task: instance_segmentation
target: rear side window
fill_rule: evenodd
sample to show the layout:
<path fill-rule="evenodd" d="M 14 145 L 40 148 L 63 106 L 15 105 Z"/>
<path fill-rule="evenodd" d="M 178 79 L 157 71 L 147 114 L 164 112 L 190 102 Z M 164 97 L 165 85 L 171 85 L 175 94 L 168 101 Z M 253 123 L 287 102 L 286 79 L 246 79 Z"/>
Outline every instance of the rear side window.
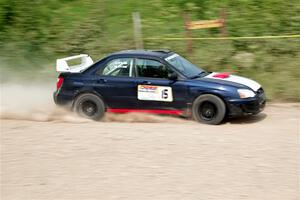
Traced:
<path fill-rule="evenodd" d="M 167 67 L 160 62 L 154 60 L 146 59 L 136 59 L 136 66 L 137 76 L 140 77 L 160 78 L 164 78 L 166 79 L 168 78 L 168 74 L 172 73 L 172 70 Z"/>
<path fill-rule="evenodd" d="M 115 76 L 132 77 L 133 75 L 133 58 L 119 58 L 117 59 L 116 59 L 109 61 L 103 69 L 98 73 L 97 74 L 105 76 Z"/>

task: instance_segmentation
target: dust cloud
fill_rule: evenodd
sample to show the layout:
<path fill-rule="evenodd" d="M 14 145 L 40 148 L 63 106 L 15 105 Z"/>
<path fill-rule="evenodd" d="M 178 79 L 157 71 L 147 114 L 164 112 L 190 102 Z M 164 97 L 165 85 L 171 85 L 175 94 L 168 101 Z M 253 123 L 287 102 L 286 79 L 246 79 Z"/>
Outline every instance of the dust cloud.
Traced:
<path fill-rule="evenodd" d="M 55 105 L 52 95 L 55 89 L 55 84 L 37 82 L 35 83 L 26 83 L 22 84 L 10 83 L 6 83 L 0 84 L 0 94 L 1 98 L 0 115 L 0 119 L 18 120 L 22 120 L 42 122 L 47 122 L 51 121 L 58 122 L 81 123 L 93 123 L 91 120 L 85 119 L 70 111 L 70 109 L 65 108 Z M 141 113 L 115 114 L 111 113 L 106 113 L 105 117 L 100 122 L 125 122 L 129 123 L 138 122 L 150 123 L 179 122 L 183 122 L 187 120 L 166 116 L 160 116 Z"/>
<path fill-rule="evenodd" d="M 87 120 L 81 119 L 72 113 L 63 108 L 56 106 L 53 101 L 52 97 L 52 93 L 54 90 L 55 85 L 38 83 L 32 84 L 27 83 L 20 85 L 19 84 L 5 83 L 0 86 L 1 93 L 1 97 L 0 118 L 3 119 L 24 120 L 45 122 L 46 121 L 76 122 L 83 122 Z"/>

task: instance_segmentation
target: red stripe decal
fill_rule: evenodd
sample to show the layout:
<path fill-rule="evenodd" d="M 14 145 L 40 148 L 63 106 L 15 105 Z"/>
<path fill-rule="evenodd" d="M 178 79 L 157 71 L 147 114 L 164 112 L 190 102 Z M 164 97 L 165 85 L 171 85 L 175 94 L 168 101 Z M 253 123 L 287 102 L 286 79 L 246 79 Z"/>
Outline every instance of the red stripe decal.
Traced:
<path fill-rule="evenodd" d="M 132 112 L 143 113 L 160 114 L 173 115 L 179 115 L 183 114 L 183 111 L 179 110 L 152 110 L 136 109 L 114 109 L 111 108 L 107 109 L 107 112 L 116 113 L 128 113 Z"/>
<path fill-rule="evenodd" d="M 231 73 L 227 72 L 222 72 L 224 73 L 220 73 L 213 75 L 213 77 L 218 78 L 225 79 L 223 78 L 228 78 L 229 77 Z"/>

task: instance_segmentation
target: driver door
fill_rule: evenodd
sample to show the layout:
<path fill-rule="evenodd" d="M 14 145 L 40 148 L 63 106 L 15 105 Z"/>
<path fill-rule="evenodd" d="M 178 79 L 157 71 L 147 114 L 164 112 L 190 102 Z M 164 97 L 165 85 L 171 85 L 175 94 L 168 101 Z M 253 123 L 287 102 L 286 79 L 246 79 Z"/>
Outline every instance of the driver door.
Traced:
<path fill-rule="evenodd" d="M 182 109 L 186 109 L 186 97 L 187 93 L 186 88 L 184 81 L 180 80 L 171 80 L 167 78 L 169 74 L 173 73 L 173 70 L 159 61 L 160 60 L 149 59 L 137 58 L 135 64 L 135 70 L 137 86 L 137 92 L 138 104 L 141 109 L 160 109 L 165 110 Z"/>

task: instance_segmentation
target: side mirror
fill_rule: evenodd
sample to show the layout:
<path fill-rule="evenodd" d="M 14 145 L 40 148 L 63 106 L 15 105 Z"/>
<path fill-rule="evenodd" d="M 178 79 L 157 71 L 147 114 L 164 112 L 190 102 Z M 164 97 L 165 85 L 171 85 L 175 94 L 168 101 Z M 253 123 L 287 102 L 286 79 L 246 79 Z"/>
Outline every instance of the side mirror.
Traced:
<path fill-rule="evenodd" d="M 169 74 L 168 73 L 168 78 L 169 80 L 173 80 L 174 81 L 178 79 L 178 75 L 174 72 Z"/>

